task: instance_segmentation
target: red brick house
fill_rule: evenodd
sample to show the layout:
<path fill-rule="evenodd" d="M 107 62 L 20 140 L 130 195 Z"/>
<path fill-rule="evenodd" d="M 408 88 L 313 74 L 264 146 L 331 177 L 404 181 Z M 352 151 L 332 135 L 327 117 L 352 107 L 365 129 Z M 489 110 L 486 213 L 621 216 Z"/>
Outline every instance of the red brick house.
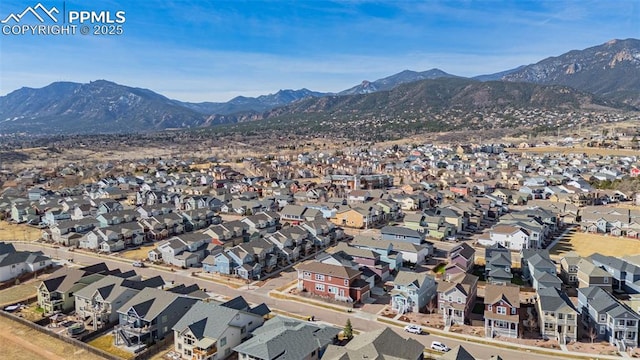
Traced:
<path fill-rule="evenodd" d="M 486 337 L 504 336 L 507 337 L 518 338 L 519 334 L 520 316 L 520 305 L 519 292 L 520 288 L 517 286 L 503 285 L 487 284 L 485 288 L 485 306 L 484 313 Z"/>
<path fill-rule="evenodd" d="M 298 273 L 298 290 L 305 291 L 318 296 L 331 298 L 339 301 L 354 302 L 360 302 L 369 296 L 369 286 L 361 277 L 362 272 L 349 267 L 322 263 L 313 261 L 299 265 L 297 269 Z"/>

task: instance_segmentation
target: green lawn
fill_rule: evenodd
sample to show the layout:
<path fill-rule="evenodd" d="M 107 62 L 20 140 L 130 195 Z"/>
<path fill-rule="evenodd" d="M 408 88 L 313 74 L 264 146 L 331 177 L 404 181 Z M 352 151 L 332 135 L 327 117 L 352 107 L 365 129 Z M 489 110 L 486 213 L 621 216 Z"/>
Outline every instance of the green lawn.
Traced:
<path fill-rule="evenodd" d="M 445 271 L 446 264 L 444 263 L 442 263 L 433 268 L 433 272 L 437 274 L 443 274 Z"/>
<path fill-rule="evenodd" d="M 524 280 L 518 275 L 514 275 L 511 281 L 512 283 L 520 286 L 524 286 L 525 284 Z"/>

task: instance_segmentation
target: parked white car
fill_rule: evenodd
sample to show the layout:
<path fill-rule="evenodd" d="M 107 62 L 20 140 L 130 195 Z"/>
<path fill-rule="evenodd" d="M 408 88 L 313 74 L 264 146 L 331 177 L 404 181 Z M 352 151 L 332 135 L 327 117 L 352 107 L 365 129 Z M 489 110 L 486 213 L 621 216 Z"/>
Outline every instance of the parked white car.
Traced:
<path fill-rule="evenodd" d="M 420 326 L 416 325 L 408 325 L 404 327 L 404 330 L 407 332 L 417 334 L 422 334 L 422 329 Z"/>
<path fill-rule="evenodd" d="M 134 261 L 132 264 L 132 266 L 137 267 L 145 267 L 144 263 L 141 261 Z"/>
<path fill-rule="evenodd" d="M 434 350 L 443 352 L 447 352 L 451 350 L 451 349 L 444 344 L 440 342 L 436 341 L 433 341 L 431 345 L 431 349 Z"/>

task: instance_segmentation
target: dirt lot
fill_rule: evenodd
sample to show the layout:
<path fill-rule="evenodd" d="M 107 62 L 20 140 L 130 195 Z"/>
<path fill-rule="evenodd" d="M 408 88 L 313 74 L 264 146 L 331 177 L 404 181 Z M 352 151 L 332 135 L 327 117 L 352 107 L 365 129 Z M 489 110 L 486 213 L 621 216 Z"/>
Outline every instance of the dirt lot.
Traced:
<path fill-rule="evenodd" d="M 640 240 L 620 237 L 607 236 L 598 234 L 585 233 L 576 231 L 570 237 L 560 240 L 550 251 L 551 255 L 561 255 L 570 251 L 574 251 L 582 256 L 588 256 L 594 253 L 599 253 L 605 255 L 618 257 L 629 254 L 636 254 L 640 253 Z"/>
<path fill-rule="evenodd" d="M 2 343 L 0 357 L 4 359 L 21 360 L 42 359 L 53 360 L 64 359 L 85 360 L 90 360 L 103 359 L 99 357 L 65 342 L 61 341 L 6 318 L 0 317 L 0 343 Z"/>
<path fill-rule="evenodd" d="M 0 221 L 0 241 L 34 241 L 40 239 L 42 234 L 42 230 L 37 228 L 32 227 L 22 224 L 15 224 L 9 223 L 5 221 Z"/>
<path fill-rule="evenodd" d="M 142 246 L 138 249 L 134 250 L 130 250 L 124 251 L 120 254 L 121 257 L 132 260 L 138 260 L 147 259 L 148 257 L 148 253 L 149 251 L 154 249 L 156 245 L 148 245 L 146 246 Z"/>
<path fill-rule="evenodd" d="M 33 280 L 17 285 L 11 287 L 0 291 L 0 306 L 9 305 L 36 295 L 36 291 L 37 287 L 42 279 Z"/>

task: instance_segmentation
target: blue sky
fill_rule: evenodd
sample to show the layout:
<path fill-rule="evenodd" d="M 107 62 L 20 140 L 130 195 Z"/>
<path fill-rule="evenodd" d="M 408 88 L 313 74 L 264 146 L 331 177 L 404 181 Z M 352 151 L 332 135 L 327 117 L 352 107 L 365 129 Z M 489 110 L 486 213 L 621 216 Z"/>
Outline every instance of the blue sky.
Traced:
<path fill-rule="evenodd" d="M 640 0 L 458 1 L 330 1 L 310 0 L 288 1 L 150 1 L 93 0 L 89 1 L 65 1 L 65 10 L 125 11 L 126 17 L 122 35 L 101 36 L 80 34 L 69 36 L 0 35 L 0 96 L 24 86 L 41 87 L 55 81 L 87 82 L 92 80 L 105 79 L 130 86 L 147 88 L 172 98 L 187 101 L 226 101 L 238 95 L 253 96 L 272 93 L 285 88 L 307 88 L 318 91 L 340 91 L 366 80 L 375 80 L 407 69 L 419 71 L 438 68 L 456 75 L 469 76 L 497 72 L 567 52 L 600 44 L 614 38 L 640 38 Z M 0 18 L 37 4 L 37 0 L 1 0 Z M 41 0 L 43 6 L 62 8 L 62 1 Z"/>

